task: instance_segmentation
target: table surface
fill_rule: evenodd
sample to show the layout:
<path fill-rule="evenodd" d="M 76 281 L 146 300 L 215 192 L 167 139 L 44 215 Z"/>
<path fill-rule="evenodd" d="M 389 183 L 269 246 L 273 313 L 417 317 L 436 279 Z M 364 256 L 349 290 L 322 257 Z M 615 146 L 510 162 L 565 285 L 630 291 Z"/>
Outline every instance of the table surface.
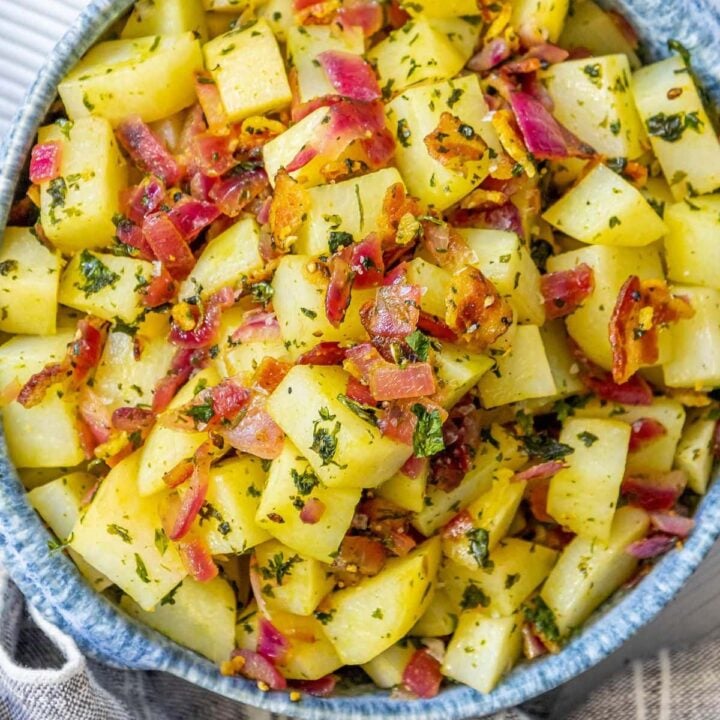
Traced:
<path fill-rule="evenodd" d="M 582 698 L 608 676 L 619 669 L 629 660 L 652 654 L 663 646 L 675 647 L 690 644 L 720 629 L 720 545 L 719 541 L 709 555 L 678 596 L 654 621 L 639 632 L 620 649 L 596 667 L 551 693 L 548 718 L 559 720 Z M 24 0 L 21 4 L 15 0 L 0 0 L 0 137 L 7 131 L 16 108 L 20 105 L 27 88 L 52 47 L 78 13 L 87 3 L 83 0 Z"/>

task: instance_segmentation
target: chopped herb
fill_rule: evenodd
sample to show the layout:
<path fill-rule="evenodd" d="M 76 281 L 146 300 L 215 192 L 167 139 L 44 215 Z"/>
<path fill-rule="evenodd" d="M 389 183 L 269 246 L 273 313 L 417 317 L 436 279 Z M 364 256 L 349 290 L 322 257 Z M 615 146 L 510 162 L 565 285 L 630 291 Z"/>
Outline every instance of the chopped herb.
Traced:
<path fill-rule="evenodd" d="M 300 312 L 301 310 L 302 314 L 311 319 L 315 319 L 317 316 L 317 312 L 314 311 L 310 309 L 304 307 L 300 307 Z"/>
<path fill-rule="evenodd" d="M 155 546 L 160 554 L 164 555 L 168 547 L 169 542 L 167 536 L 162 528 L 155 530 L 154 541 Z"/>
<path fill-rule="evenodd" d="M 336 611 L 333 607 L 329 612 L 325 612 L 320 610 L 315 610 L 313 614 L 316 619 L 324 625 L 327 625 L 332 619 Z"/>
<path fill-rule="evenodd" d="M 160 606 L 169 605 L 175 605 L 175 595 L 184 582 L 180 581 L 177 585 L 168 592 L 160 601 Z"/>
<path fill-rule="evenodd" d="M 539 433 L 533 435 L 520 437 L 520 439 L 529 455 L 548 461 L 561 459 L 574 452 L 574 449 L 568 445 L 560 442 L 543 433 Z"/>
<path fill-rule="evenodd" d="M 371 615 L 373 618 L 382 620 L 384 616 L 381 608 L 376 608 Z"/>
<path fill-rule="evenodd" d="M 583 431 L 577 435 L 577 439 L 581 440 L 586 447 L 591 447 L 599 438 L 594 434 L 587 431 Z"/>
<path fill-rule="evenodd" d="M 538 268 L 543 271 L 545 270 L 548 258 L 553 255 L 553 246 L 548 241 L 536 238 L 531 241 L 531 247 L 530 251 L 531 257 Z"/>
<path fill-rule="evenodd" d="M 335 253 L 342 247 L 353 245 L 354 239 L 351 233 L 334 230 L 329 233 L 328 245 L 331 253 Z"/>
<path fill-rule="evenodd" d="M 430 340 L 424 333 L 419 330 L 416 330 L 405 338 L 406 344 L 411 348 L 417 361 L 423 362 L 427 360 L 430 347 Z"/>
<path fill-rule="evenodd" d="M 51 200 L 50 207 L 53 208 L 63 207 L 65 204 L 67 192 L 67 185 L 63 177 L 57 177 L 50 181 L 47 190 L 47 192 Z"/>
<path fill-rule="evenodd" d="M 516 573 L 512 574 L 507 574 L 505 582 L 505 589 L 510 589 L 519 581 L 520 577 L 520 573 Z"/>
<path fill-rule="evenodd" d="M 448 99 L 447 103 L 448 107 L 452 108 L 460 99 L 464 93 L 464 90 L 460 88 L 454 88 L 451 93 L 450 97 Z"/>
<path fill-rule="evenodd" d="M 75 283 L 75 286 L 83 292 L 86 297 L 96 293 L 107 287 L 113 287 L 121 277 L 118 274 L 111 270 L 96 256 L 85 249 L 80 255 L 79 266 L 80 272 L 86 281 L 83 284 Z"/>
<path fill-rule="evenodd" d="M 533 624 L 536 631 L 544 638 L 555 643 L 560 640 L 560 633 L 555 618 L 554 614 L 544 601 L 540 596 L 536 596 L 531 603 L 525 606 L 523 610 L 526 619 Z"/>
<path fill-rule="evenodd" d="M 409 141 L 412 134 L 410 130 L 406 118 L 400 118 L 397 123 L 397 128 L 396 135 L 398 140 L 403 147 L 409 147 L 410 143 Z"/>
<path fill-rule="evenodd" d="M 319 483 L 319 478 L 308 465 L 301 475 L 295 468 L 291 468 L 291 478 L 300 495 L 305 496 L 309 495 Z"/>
<path fill-rule="evenodd" d="M 620 225 L 621 224 L 621 220 L 616 216 L 611 216 L 609 220 L 608 224 L 610 228 L 613 228 Z"/>
<path fill-rule="evenodd" d="M 301 562 L 301 557 L 296 554 L 285 560 L 284 554 L 281 552 L 275 554 L 269 561 L 267 566 L 261 566 L 259 570 L 264 580 L 274 580 L 277 585 L 282 585 L 285 577 L 292 574 L 292 567 L 299 562 Z"/>
<path fill-rule="evenodd" d="M 337 435 L 342 427 L 340 423 L 336 422 L 332 432 L 326 428 L 320 427 L 320 422 L 334 419 L 335 416 L 331 416 L 326 408 L 321 408 L 320 413 L 321 420 L 314 422 L 313 428 L 313 442 L 310 448 L 321 457 L 323 466 L 330 464 L 332 462 L 337 449 Z"/>
<path fill-rule="evenodd" d="M 602 81 L 602 66 L 598 63 L 593 64 L 589 64 L 583 67 L 583 71 L 588 77 L 595 86 L 601 87 Z"/>
<path fill-rule="evenodd" d="M 133 324 L 129 324 L 124 321 L 120 318 L 116 317 L 113 322 L 112 331 L 125 334 L 131 337 L 135 337 L 138 331 L 138 326 Z"/>
<path fill-rule="evenodd" d="M 266 305 L 270 302 L 274 294 L 274 290 L 271 284 L 266 281 L 261 281 L 250 286 L 250 294 L 254 301 L 261 304 Z"/>
<path fill-rule="evenodd" d="M 352 399 L 344 394 L 340 394 L 336 397 L 342 404 L 362 419 L 374 425 L 377 425 L 377 418 L 375 409 L 369 406 L 364 405 Z"/>
<path fill-rule="evenodd" d="M 615 120 L 610 123 L 609 128 L 613 135 L 619 135 L 621 128 L 621 124 L 620 120 Z"/>
<path fill-rule="evenodd" d="M 445 449 L 442 432 L 442 423 L 439 410 L 435 409 L 428 411 L 421 403 L 417 403 L 412 406 L 412 412 L 417 416 L 417 422 L 413 434 L 413 454 L 417 457 L 429 457 Z"/>
<path fill-rule="evenodd" d="M 5 276 L 18 270 L 18 261 L 11 259 L 0 262 L 0 275 Z"/>
<path fill-rule="evenodd" d="M 256 498 L 261 497 L 262 493 L 261 491 L 256 488 L 252 483 L 247 489 L 246 494 L 251 497 Z"/>
<path fill-rule="evenodd" d="M 657 113 L 646 120 L 646 126 L 649 134 L 653 136 L 658 137 L 668 142 L 675 142 L 680 140 L 685 130 L 689 128 L 699 133 L 702 129 L 703 123 L 699 117 L 697 111 L 688 113 L 680 112 L 667 115 L 663 112 Z"/>
<path fill-rule="evenodd" d="M 136 569 L 136 573 L 141 581 L 144 583 L 150 583 L 150 581 L 146 567 L 141 557 L 138 553 L 135 553 Z"/>
<path fill-rule="evenodd" d="M 107 526 L 107 532 L 112 535 L 116 535 L 120 537 L 122 541 L 128 544 L 132 544 L 132 539 L 128 530 L 114 523 Z"/>
<path fill-rule="evenodd" d="M 484 607 L 488 607 L 490 603 L 490 598 L 484 593 L 482 589 L 475 584 L 471 582 L 464 589 L 460 605 L 463 610 L 473 609 L 479 606 Z"/>
<path fill-rule="evenodd" d="M 489 569 L 493 567 L 493 563 L 489 558 L 489 534 L 487 530 L 482 528 L 473 528 L 465 533 L 469 543 L 468 547 L 470 552 L 477 564 L 479 568 Z"/>
<path fill-rule="evenodd" d="M 209 423 L 215 413 L 213 402 L 212 398 L 208 398 L 207 402 L 199 404 L 193 405 L 184 412 L 188 417 L 192 418 L 196 425 Z"/>

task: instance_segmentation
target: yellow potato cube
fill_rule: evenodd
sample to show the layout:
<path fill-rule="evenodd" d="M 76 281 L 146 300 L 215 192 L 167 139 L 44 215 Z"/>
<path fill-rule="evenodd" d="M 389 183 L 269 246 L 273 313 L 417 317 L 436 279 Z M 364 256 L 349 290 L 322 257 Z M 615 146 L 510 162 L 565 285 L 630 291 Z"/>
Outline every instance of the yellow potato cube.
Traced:
<path fill-rule="evenodd" d="M 230 121 L 237 121 L 253 115 L 258 115 L 281 109 L 290 104 L 291 94 L 282 57 L 273 33 L 266 21 L 260 20 L 248 26 L 242 26 L 210 41 L 203 48 L 206 66 L 214 78 Z"/>
<path fill-rule="evenodd" d="M 167 35 L 177 35 L 190 31 L 203 41 L 207 40 L 208 32 L 204 9 L 201 0 L 138 0 L 121 33 L 121 38 L 139 38 L 148 36 Z"/>
<path fill-rule="evenodd" d="M 493 367 L 494 363 L 492 359 L 485 355 L 469 352 L 461 347 L 446 343 L 441 349 L 432 353 L 431 360 L 436 372 L 438 391 L 434 397 L 435 401 L 447 408 L 451 408 L 476 385 L 481 378 Z"/>
<path fill-rule="evenodd" d="M 634 574 L 639 561 L 624 551 L 629 544 L 644 537 L 649 529 L 649 519 L 647 513 L 640 509 L 627 506 L 617 510 L 607 543 L 577 535 L 564 549 L 545 583 L 541 592 L 541 597 L 553 614 L 560 636 L 565 636 L 577 629 L 597 607 Z"/>
<path fill-rule="evenodd" d="M 423 16 L 427 18 L 452 18 L 472 16 L 478 15 L 478 4 L 473 0 L 451 0 L 448 2 L 442 2 L 438 0 L 423 0 L 423 2 L 418 2 L 415 0 L 403 0 L 400 5 L 412 16 Z"/>
<path fill-rule="evenodd" d="M 636 188 L 604 165 L 599 164 L 592 170 L 575 186 L 542 215 L 545 220 L 562 232 L 584 243 L 630 247 L 645 246 L 657 240 L 667 232 L 667 226 Z"/>
<path fill-rule="evenodd" d="M 321 607 L 329 618 L 323 628 L 344 664 L 362 664 L 371 660 L 405 635 L 423 614 L 431 599 L 440 558 L 440 538 L 432 538 L 419 546 L 406 556 L 390 559 L 381 572 L 374 576 L 363 579 L 357 585 L 331 593 Z"/>
<path fill-rule="evenodd" d="M 714 461 L 714 437 L 717 420 L 713 419 L 707 412 L 699 410 L 692 413 L 689 417 L 677 447 L 674 463 L 677 468 L 686 472 L 688 480 L 688 486 L 692 491 L 701 495 L 705 494 L 710 478 Z"/>
<path fill-rule="evenodd" d="M 146 123 L 162 119 L 192 105 L 196 100 L 194 73 L 204 67 L 199 41 L 191 31 L 176 35 L 158 35 L 133 39 L 113 40 L 99 43 L 91 49 L 57 87 L 69 117 L 74 120 L 92 115 L 98 115 L 107 119 L 114 127 L 130 115 L 139 115 Z"/>
<path fill-rule="evenodd" d="M 668 269 L 668 279 L 685 284 L 700 285 L 720 290 L 720 274 L 717 270 L 720 262 L 720 194 L 694 198 L 666 207 L 665 218 L 669 231 L 664 240 L 666 261 Z"/>
<path fill-rule="evenodd" d="M 635 159 L 648 150 L 649 144 L 631 93 L 631 70 L 627 55 L 615 54 L 558 63 L 539 73 L 538 77 L 548 90 L 554 106 L 553 115 L 568 129 L 599 152 L 609 157 Z"/>
<path fill-rule="evenodd" d="M 333 366 L 316 366 L 298 365 L 293 367 L 269 398 L 267 405 L 268 412 L 307 459 L 320 481 L 330 487 L 375 487 L 394 475 L 412 454 L 412 448 L 382 435 L 376 426 L 358 415 L 342 401 L 349 376 L 343 369 Z"/>
<path fill-rule="evenodd" d="M 420 303 L 421 310 L 444 320 L 446 309 L 446 298 L 450 292 L 450 288 L 452 284 L 452 274 L 446 270 L 428 262 L 420 257 L 416 257 L 407 264 L 406 280 L 410 284 L 419 285 L 423 291 Z"/>
<path fill-rule="evenodd" d="M 563 321 L 559 319 L 546 322 L 540 329 L 540 333 L 545 351 L 557 390 L 557 396 L 566 397 L 570 395 L 586 392 L 587 388 L 580 378 L 579 369 L 576 358 L 572 354 L 566 329 Z"/>
<path fill-rule="evenodd" d="M 386 192 L 393 184 L 402 183 L 402 179 L 396 168 L 387 168 L 342 182 L 314 186 L 309 189 L 310 207 L 294 245 L 294 250 L 297 254 L 316 256 L 329 254 L 329 241 L 333 233 L 349 233 L 357 243 L 371 233 L 377 231 Z"/>
<path fill-rule="evenodd" d="M 444 637 L 453 633 L 457 625 L 458 619 L 457 608 L 443 589 L 436 589 L 430 604 L 422 616 L 411 630 L 410 635 L 417 637 Z"/>
<path fill-rule="evenodd" d="M 558 393 L 538 327 L 533 325 L 518 326 L 509 351 L 496 359 L 496 367 L 481 378 L 478 384 L 478 390 L 484 408 L 492 408 L 509 403 L 528 399 L 552 396 Z"/>
<path fill-rule="evenodd" d="M 560 442 L 569 446 L 574 451 L 563 459 L 568 467 L 559 471 L 551 480 L 547 502 L 548 513 L 560 523 L 582 537 L 607 542 L 609 537 L 620 488 L 625 472 L 630 434 L 630 427 L 628 423 L 607 419 L 570 418 L 564 424 L 559 438 Z"/>
<path fill-rule="evenodd" d="M 158 606 L 151 611 L 144 610 L 127 595 L 122 596 L 120 605 L 130 616 L 218 664 L 229 659 L 234 647 L 236 612 L 235 594 L 230 584 L 220 576 L 206 582 L 199 582 L 187 577 L 162 600 Z"/>
<path fill-rule="evenodd" d="M 528 45 L 544 41 L 556 43 L 562 31 L 569 6 L 569 0 L 516 0 L 512 5 L 512 14 L 511 25 L 525 41 Z"/>
<path fill-rule="evenodd" d="M 152 610 L 187 574 L 174 544 L 170 543 L 164 533 L 158 512 L 158 498 L 143 498 L 137 491 L 137 477 L 140 455 L 137 451 L 115 466 L 101 484 L 91 504 L 75 525 L 70 547 L 132 597 L 143 610 Z"/>
<path fill-rule="evenodd" d="M 391 646 L 368 662 L 362 665 L 363 669 L 378 687 L 388 689 L 402 685 L 404 671 L 416 650 L 415 644 L 404 639 Z"/>
<path fill-rule="evenodd" d="M 133 258 L 104 254 L 84 250 L 72 257 L 61 277 L 59 291 L 59 303 L 110 321 L 118 319 L 132 325 L 145 309 L 142 302 L 144 288 L 149 284 L 154 275 L 154 268 L 150 262 Z"/>
<path fill-rule="evenodd" d="M 263 600 L 268 607 L 271 614 L 275 610 L 306 616 L 312 614 L 324 596 L 334 588 L 334 576 L 326 565 L 313 558 L 301 555 L 276 540 L 271 540 L 255 548 L 257 568 L 262 587 Z"/>
<path fill-rule="evenodd" d="M 415 477 L 411 477 L 400 470 L 389 479 L 376 488 L 377 495 L 393 502 L 399 506 L 412 512 L 420 512 L 423 508 L 427 482 L 429 473 L 429 464 L 426 464 L 422 471 Z"/>
<path fill-rule="evenodd" d="M 29 228 L 9 227 L 5 229 L 0 251 L 0 330 L 6 332 L 39 335 L 56 333 L 57 299 L 61 260 L 59 254 L 48 249 L 35 237 Z"/>
<path fill-rule="evenodd" d="M 40 143 L 53 141 L 61 143 L 60 177 L 40 184 L 41 222 L 47 237 L 62 250 L 69 251 L 109 245 L 115 236 L 114 215 L 119 212 L 119 192 L 127 185 L 127 167 L 119 150 L 109 123 L 101 118 L 82 118 L 73 123 L 47 125 L 39 130 L 38 139 Z"/>
<path fill-rule="evenodd" d="M 637 70 L 633 77 L 633 94 L 641 117 L 645 124 L 653 150 L 675 197 L 678 201 L 687 195 L 711 193 L 720 186 L 720 142 L 706 113 L 699 92 L 682 58 L 677 55 Z"/>
<path fill-rule="evenodd" d="M 277 39 L 283 43 L 287 42 L 287 37 L 291 28 L 295 26 L 295 17 L 293 0 L 269 0 L 256 9 L 256 13 L 257 17 L 262 18 L 267 22 Z M 234 0 L 218 0 L 221 2 L 234 2 Z"/>
<path fill-rule="evenodd" d="M 663 279 L 664 275 L 657 247 L 653 246 L 638 249 L 595 245 L 568 252 L 549 258 L 547 266 L 550 272 L 568 270 L 584 262 L 593 269 L 595 288 L 591 295 L 565 321 L 569 335 L 592 361 L 609 370 L 612 365 L 612 356 L 607 333 L 599 332 L 599 328 L 607 328 L 621 288 L 630 275 L 638 275 L 641 280 L 654 279 Z"/>

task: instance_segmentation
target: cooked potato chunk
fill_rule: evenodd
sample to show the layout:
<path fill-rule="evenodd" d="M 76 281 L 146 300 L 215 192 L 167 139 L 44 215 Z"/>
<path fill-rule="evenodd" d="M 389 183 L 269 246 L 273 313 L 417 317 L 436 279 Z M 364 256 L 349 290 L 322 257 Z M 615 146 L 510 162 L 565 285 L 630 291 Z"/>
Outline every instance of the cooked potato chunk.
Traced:
<path fill-rule="evenodd" d="M 203 41 L 207 40 L 208 32 L 204 9 L 201 0 L 138 0 L 121 33 L 121 38 L 137 38 L 162 35 L 177 35 L 190 31 Z"/>
<path fill-rule="evenodd" d="M 416 637 L 444 637 L 451 634 L 457 626 L 458 618 L 457 608 L 443 589 L 437 589 L 427 609 L 412 629 L 409 634 Z"/>
<path fill-rule="evenodd" d="M 415 644 L 406 640 L 402 640 L 391 646 L 368 662 L 362 665 L 363 669 L 378 687 L 388 689 L 402 685 L 403 675 L 405 669 L 416 650 Z"/>
<path fill-rule="evenodd" d="M 469 352 L 463 348 L 446 342 L 441 349 L 432 354 L 431 362 L 435 368 L 438 386 L 438 392 L 434 399 L 448 409 L 453 407 L 462 397 L 466 395 L 490 369 L 493 365 L 493 361 L 486 355 Z"/>
<path fill-rule="evenodd" d="M 556 43 L 562 31 L 569 5 L 569 0 L 518 0 L 512 4 L 512 26 L 525 41 L 529 45 L 544 41 Z"/>
<path fill-rule="evenodd" d="M 395 504 L 412 512 L 420 512 L 423 507 L 429 472 L 429 464 L 426 464 L 416 477 L 412 477 L 401 470 L 377 487 L 376 494 L 395 503 Z"/>
<path fill-rule="evenodd" d="M 708 413 L 698 409 L 689 417 L 677 447 L 674 466 L 686 472 L 688 480 L 688 486 L 692 491 L 702 495 L 706 492 L 712 469 L 714 459 L 713 455 L 714 437 L 717 420 L 710 418 Z"/>

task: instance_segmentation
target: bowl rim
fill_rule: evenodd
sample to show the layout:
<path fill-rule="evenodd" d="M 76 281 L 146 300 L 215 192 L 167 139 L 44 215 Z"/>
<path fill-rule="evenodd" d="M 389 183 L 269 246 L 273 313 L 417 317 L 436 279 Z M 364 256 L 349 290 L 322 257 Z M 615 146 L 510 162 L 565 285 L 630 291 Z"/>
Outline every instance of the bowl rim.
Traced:
<path fill-rule="evenodd" d="M 632 591 L 604 606 L 560 652 L 517 667 L 488 695 L 460 685 L 450 686 L 434 699 L 405 702 L 390 699 L 386 691 L 324 699 L 306 696 L 300 703 L 291 702 L 287 694 L 261 692 L 252 681 L 221 676 L 215 665 L 129 617 L 88 585 L 64 552 L 53 556 L 46 545 L 51 535 L 28 502 L 26 492 L 8 455 L 3 431 L 0 441 L 0 560 L 29 602 L 46 618 L 72 637 L 83 652 L 118 668 L 166 671 L 197 685 L 253 707 L 309 720 L 404 718 L 408 720 L 452 720 L 504 710 L 542 694 L 597 664 L 648 622 L 676 595 L 720 534 L 720 472 L 716 473 L 696 512 L 696 527 L 682 548 L 668 553 Z M 4 228 L 13 196 L 37 129 L 55 96 L 56 88 L 63 75 L 121 13 L 132 5 L 133 0 L 92 0 L 56 46 L 37 75 L 1 147 L 4 164 L 0 172 L 0 227 Z"/>

